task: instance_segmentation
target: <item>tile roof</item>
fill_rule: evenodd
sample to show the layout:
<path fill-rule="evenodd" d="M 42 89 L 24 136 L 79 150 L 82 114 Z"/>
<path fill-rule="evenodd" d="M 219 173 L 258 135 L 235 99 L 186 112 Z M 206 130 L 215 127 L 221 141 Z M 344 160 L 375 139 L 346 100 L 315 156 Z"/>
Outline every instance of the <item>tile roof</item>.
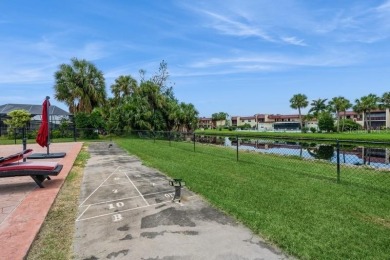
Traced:
<path fill-rule="evenodd" d="M 42 114 L 42 105 L 21 104 L 7 104 L 3 105 L 0 105 L 0 114 L 7 114 L 12 111 L 14 110 L 18 110 L 22 109 L 26 110 L 32 115 L 38 115 Z M 66 116 L 71 114 L 67 112 L 60 108 L 56 106 L 53 105 L 49 107 L 49 114 L 51 115 L 55 115 Z"/>

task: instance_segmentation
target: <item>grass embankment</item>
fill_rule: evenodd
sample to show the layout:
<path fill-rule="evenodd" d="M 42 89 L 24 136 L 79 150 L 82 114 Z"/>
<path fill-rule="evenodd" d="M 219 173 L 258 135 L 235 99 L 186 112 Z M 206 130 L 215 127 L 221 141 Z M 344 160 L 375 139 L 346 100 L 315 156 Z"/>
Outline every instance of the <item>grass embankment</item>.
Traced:
<path fill-rule="evenodd" d="M 118 144 L 130 152 L 140 157 L 145 164 L 159 169 L 172 177 L 183 178 L 190 189 L 200 194 L 214 205 L 232 215 L 269 241 L 276 244 L 287 253 L 302 259 L 388 259 L 390 252 L 390 195 L 382 192 L 378 192 L 351 185 L 337 184 L 334 179 L 334 165 L 330 171 L 329 164 L 317 164 L 303 160 L 266 155 L 240 154 L 240 162 L 235 161 L 235 150 L 197 144 L 196 152 L 193 151 L 193 145 L 189 143 L 172 143 L 171 148 L 167 141 L 157 141 L 133 139 L 117 139 Z M 324 172 L 331 172 L 328 178 L 324 177 Z"/>
<path fill-rule="evenodd" d="M 72 249 L 75 224 L 78 208 L 78 202 L 83 175 L 83 170 L 89 156 L 85 145 L 78 155 L 71 171 L 66 178 L 65 182 L 48 214 L 42 227 L 28 254 L 27 259 L 47 260 L 60 259 L 72 259 L 73 249 Z"/>
<path fill-rule="evenodd" d="M 390 132 L 373 132 L 369 133 L 361 132 L 355 132 L 333 133 L 300 133 L 278 132 L 267 132 L 235 131 L 221 130 L 223 131 L 215 130 L 205 130 L 203 131 L 196 131 L 197 134 L 202 134 L 225 136 L 253 137 L 283 138 L 303 139 L 318 140 L 324 139 L 337 140 L 359 141 L 380 142 L 390 142 Z"/>

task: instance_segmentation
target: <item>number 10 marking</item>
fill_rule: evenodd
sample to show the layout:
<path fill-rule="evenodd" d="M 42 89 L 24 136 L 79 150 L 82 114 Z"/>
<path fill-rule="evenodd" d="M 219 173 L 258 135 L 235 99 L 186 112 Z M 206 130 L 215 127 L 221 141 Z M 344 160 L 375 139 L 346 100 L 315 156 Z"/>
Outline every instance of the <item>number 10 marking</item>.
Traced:
<path fill-rule="evenodd" d="M 110 209 L 120 208 L 124 206 L 124 203 L 122 202 L 118 202 L 115 204 L 109 204 L 109 209 L 112 210 Z"/>

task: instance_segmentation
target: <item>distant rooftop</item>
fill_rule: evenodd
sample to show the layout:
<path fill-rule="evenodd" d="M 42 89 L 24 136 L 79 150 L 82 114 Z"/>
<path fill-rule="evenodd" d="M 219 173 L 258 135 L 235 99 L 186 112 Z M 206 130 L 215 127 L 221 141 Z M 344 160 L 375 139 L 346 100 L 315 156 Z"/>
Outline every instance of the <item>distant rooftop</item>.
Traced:
<path fill-rule="evenodd" d="M 3 114 L 7 114 L 12 111 L 17 110 L 23 109 L 28 111 L 31 115 L 41 115 L 42 113 L 42 105 L 21 104 L 7 104 L 3 105 L 0 105 L 0 115 Z M 49 108 L 49 114 L 52 115 L 63 116 L 67 116 L 71 114 L 58 107 L 53 105 L 52 104 Z"/>

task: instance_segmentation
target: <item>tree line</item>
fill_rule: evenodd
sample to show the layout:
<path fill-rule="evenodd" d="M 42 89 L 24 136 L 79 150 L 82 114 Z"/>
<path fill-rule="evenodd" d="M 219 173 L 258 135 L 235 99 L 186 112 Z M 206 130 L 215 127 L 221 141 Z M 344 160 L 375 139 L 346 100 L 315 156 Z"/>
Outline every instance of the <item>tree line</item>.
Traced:
<path fill-rule="evenodd" d="M 181 102 L 175 97 L 172 86 L 168 86 L 169 73 L 167 63 L 162 61 L 157 72 L 152 77 L 147 79 L 145 70 L 139 70 L 140 78 L 139 82 L 130 75 L 120 75 L 110 87 L 112 97 L 107 98 L 105 79 L 103 73 L 92 63 L 82 59 L 72 58 L 70 64 L 61 64 L 55 74 L 54 97 L 68 106 L 69 112 L 75 115 L 77 126 L 81 128 L 98 128 L 117 133 L 132 130 L 171 131 L 191 131 L 196 128 L 198 120 L 198 112 L 194 105 L 190 103 Z"/>
<path fill-rule="evenodd" d="M 364 121 L 364 128 L 370 132 L 372 128 L 371 121 L 371 112 L 378 109 L 383 110 L 390 107 L 390 92 L 384 92 L 381 97 L 374 94 L 367 95 L 355 100 L 354 105 L 346 98 L 341 96 L 335 97 L 330 100 L 320 98 L 311 102 L 309 112 L 305 117 L 302 117 L 301 110 L 302 108 L 306 108 L 309 104 L 309 102 L 306 95 L 302 94 L 295 94 L 290 100 L 290 107 L 298 110 L 302 130 L 303 127 L 303 122 L 314 118 L 318 119 L 320 129 L 322 128 L 320 123 L 329 122 L 333 119 L 331 113 L 334 113 L 336 117 L 336 130 L 337 132 L 345 130 L 346 115 L 346 111 L 352 108 L 355 113 L 363 115 Z M 334 128 L 326 123 L 322 126 L 324 130 L 330 131 Z"/>

